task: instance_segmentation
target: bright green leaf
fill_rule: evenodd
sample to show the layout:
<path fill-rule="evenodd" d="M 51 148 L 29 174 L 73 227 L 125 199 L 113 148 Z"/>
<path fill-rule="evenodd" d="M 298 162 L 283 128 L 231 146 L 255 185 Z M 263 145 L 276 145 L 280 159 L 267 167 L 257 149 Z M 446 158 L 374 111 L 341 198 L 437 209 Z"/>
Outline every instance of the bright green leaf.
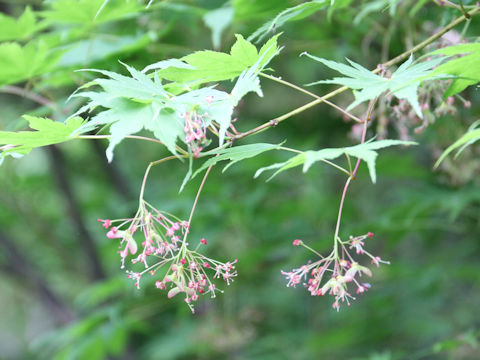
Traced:
<path fill-rule="evenodd" d="M 34 13 L 31 8 L 27 6 L 23 14 L 17 19 L 14 18 L 1 13 L 0 14 L 0 41 L 19 40 L 27 38 L 37 31 L 42 27 L 36 24 L 36 18 Z"/>
<path fill-rule="evenodd" d="M 206 50 L 207 51 L 199 51 L 184 57 L 181 59 L 195 69 L 190 69 L 175 67 L 170 67 L 156 72 L 160 78 L 181 83 L 187 83 L 191 86 L 196 86 L 204 83 L 220 81 L 233 79 L 239 76 L 243 71 L 252 66 L 263 56 L 263 61 L 259 64 L 262 69 L 275 53 L 279 52 L 277 43 L 278 35 L 271 38 L 258 52 L 254 45 L 247 41 L 240 35 L 236 34 L 237 42 L 232 46 L 230 54 Z M 268 50 L 268 54 L 264 53 Z"/>
<path fill-rule="evenodd" d="M 328 67 L 345 75 L 346 77 L 335 78 L 331 80 L 318 81 L 307 85 L 324 84 L 337 84 L 349 87 L 354 90 L 355 100 L 347 109 L 351 109 L 363 102 L 374 99 L 387 91 L 388 91 L 398 98 L 407 100 L 420 118 L 423 118 L 418 99 L 417 89 L 423 80 L 440 78 L 440 75 L 434 75 L 433 68 L 445 59 L 441 58 L 415 64 L 414 65 L 412 56 L 405 62 L 392 74 L 391 78 L 385 78 L 374 73 L 354 62 L 347 59 L 350 65 L 347 65 L 316 57 L 307 53 L 303 53 L 314 60 L 322 63 Z"/>
<path fill-rule="evenodd" d="M 31 79 L 31 78 L 45 73 L 51 70 L 57 63 L 62 53 L 62 50 L 50 50 L 44 42 L 36 41 L 32 41 L 23 46 L 13 42 L 9 42 L 0 44 L 0 86 L 19 82 Z"/>
<path fill-rule="evenodd" d="M 210 158 L 198 169 L 197 169 L 192 177 L 193 178 L 203 171 L 207 169 L 209 166 L 214 165 L 220 161 L 229 160 L 231 161 L 224 167 L 223 172 L 227 170 L 229 167 L 238 162 L 245 159 L 254 157 L 258 155 L 267 151 L 280 149 L 281 145 L 262 143 L 257 143 L 255 144 L 243 145 L 230 148 L 216 150 L 208 153 L 216 156 Z"/>
<path fill-rule="evenodd" d="M 64 142 L 75 138 L 75 132 L 81 127 L 84 122 L 82 118 L 78 117 L 73 117 L 69 119 L 64 123 L 56 122 L 49 119 L 36 117 L 27 115 L 22 116 L 29 122 L 29 127 L 35 131 L 24 131 L 14 132 L 0 131 L 0 145 L 7 145 L 2 147 L 3 152 L 0 155 L 0 160 L 6 155 L 11 155 L 15 156 L 28 154 L 31 150 L 35 148 Z"/>
<path fill-rule="evenodd" d="M 57 0 L 51 3 L 51 9 L 40 13 L 48 21 L 54 23 L 79 25 L 87 27 L 92 25 L 121 19 L 132 16 L 145 9 L 144 7 L 136 1 L 114 0 L 110 0 L 105 5 L 105 0 Z"/>
<path fill-rule="evenodd" d="M 468 146 L 474 143 L 480 139 L 480 129 L 476 128 L 480 123 L 477 122 L 472 126 L 467 133 L 466 133 L 459 139 L 445 150 L 435 164 L 433 168 L 437 168 L 444 159 L 453 151 L 460 148 L 456 155 L 456 157 L 460 155 L 463 150 Z"/>
<path fill-rule="evenodd" d="M 258 177 L 263 171 L 278 169 L 269 179 L 286 170 L 303 164 L 303 172 L 307 172 L 314 163 L 325 160 L 332 160 L 347 154 L 350 156 L 358 158 L 366 162 L 372 182 L 375 183 L 376 179 L 375 162 L 378 154 L 375 150 L 396 145 L 414 145 L 414 142 L 395 140 L 381 140 L 377 141 L 372 141 L 350 147 L 342 148 L 329 148 L 316 151 L 307 151 L 291 158 L 285 162 L 271 165 L 260 169 L 256 172 L 255 177 Z"/>
<path fill-rule="evenodd" d="M 480 81 L 480 43 L 474 43 L 470 44 L 464 44 L 443 48 L 432 52 L 431 55 L 436 55 L 440 54 L 449 56 L 458 55 L 463 55 L 465 56 L 452 58 L 448 61 L 438 67 L 433 74 L 447 74 L 457 77 L 446 91 L 444 95 L 444 98 L 454 95 L 462 91 L 468 86 L 476 84 Z"/>
<path fill-rule="evenodd" d="M 260 42 L 263 39 L 270 33 L 274 31 L 282 26 L 287 22 L 300 20 L 305 18 L 322 9 L 327 6 L 331 2 L 328 0 L 314 0 L 304 3 L 300 4 L 296 6 L 286 9 L 277 15 L 273 20 L 269 21 L 263 25 L 247 38 L 250 41 Z"/>

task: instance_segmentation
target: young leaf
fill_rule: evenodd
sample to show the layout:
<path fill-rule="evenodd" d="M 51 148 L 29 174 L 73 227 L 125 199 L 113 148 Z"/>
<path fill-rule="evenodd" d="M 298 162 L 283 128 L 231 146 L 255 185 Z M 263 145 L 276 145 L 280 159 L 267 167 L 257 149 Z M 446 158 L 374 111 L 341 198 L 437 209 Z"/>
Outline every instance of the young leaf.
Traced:
<path fill-rule="evenodd" d="M 438 67 L 432 74 L 447 74 L 457 77 L 446 91 L 444 95 L 444 98 L 454 95 L 462 91 L 468 86 L 476 84 L 480 81 L 480 43 L 473 43 L 471 44 L 464 44 L 443 48 L 430 53 L 430 55 L 435 55 L 440 54 L 449 56 L 456 55 L 460 55 L 464 54 L 464 56 L 451 59 Z"/>
<path fill-rule="evenodd" d="M 76 138 L 74 134 L 81 126 L 84 122 L 82 118 L 78 117 L 69 118 L 65 123 L 56 122 L 49 119 L 25 115 L 23 116 L 29 123 L 29 127 L 35 131 L 24 131 L 14 132 L 0 131 L 0 145 L 8 145 L 3 147 L 3 151 L 0 155 L 0 160 L 6 155 L 23 155 L 28 154 L 33 148 L 60 143 Z"/>
<path fill-rule="evenodd" d="M 377 141 L 372 141 L 350 147 L 342 148 L 329 148 L 316 151 L 307 151 L 291 158 L 285 162 L 271 165 L 260 169 L 256 172 L 255 177 L 257 177 L 264 171 L 268 170 L 279 169 L 267 180 L 269 180 L 281 172 L 286 170 L 303 164 L 303 173 L 307 172 L 314 163 L 325 160 L 332 160 L 346 154 L 350 156 L 358 158 L 366 162 L 372 182 L 376 184 L 376 179 L 375 162 L 378 154 L 375 150 L 396 145 L 412 145 L 416 144 L 415 142 L 395 140 L 381 140 Z"/>
<path fill-rule="evenodd" d="M 36 24 L 36 20 L 35 15 L 31 8 L 27 6 L 23 14 L 17 19 L 14 18 L 1 13 L 0 14 L 0 41 L 14 40 L 18 40 L 28 38 L 42 27 Z"/>
<path fill-rule="evenodd" d="M 0 44 L 0 86 L 20 82 L 45 73 L 51 70 L 57 63 L 63 51 L 64 50 L 50 50 L 45 43 L 38 41 L 33 41 L 28 43 L 23 47 L 17 43 L 9 42 Z"/>
<path fill-rule="evenodd" d="M 40 14 L 49 22 L 54 23 L 84 26 L 85 27 L 90 27 L 96 24 L 118 20 L 135 14 L 145 9 L 135 1 L 114 0 L 110 0 L 105 5 L 105 0 L 57 0 L 51 3 L 51 10 L 44 11 Z"/>
<path fill-rule="evenodd" d="M 196 170 L 192 177 L 193 178 L 203 171 L 207 169 L 210 165 L 214 165 L 220 161 L 227 160 L 231 160 L 224 168 L 222 172 L 226 171 L 229 167 L 238 162 L 245 159 L 254 157 L 258 155 L 267 151 L 280 149 L 281 144 L 256 143 L 256 144 L 243 145 L 225 149 L 219 149 L 208 153 L 216 156 L 209 158 L 200 168 Z"/>
<path fill-rule="evenodd" d="M 455 157 L 459 156 L 464 149 L 468 146 L 479 140 L 480 140 L 480 129 L 475 127 L 479 126 L 479 122 L 475 122 L 471 127 L 467 133 L 466 133 L 459 139 L 445 150 L 435 164 L 433 168 L 437 168 L 444 159 L 453 151 L 460 148 L 455 156 Z"/>
<path fill-rule="evenodd" d="M 284 25 L 286 22 L 300 20 L 305 18 L 322 9 L 331 2 L 327 0 L 314 0 L 289 8 L 288 8 L 278 14 L 273 20 L 269 21 L 263 25 L 252 34 L 248 38 L 249 41 L 259 42 L 266 37 L 269 33 L 274 31 Z"/>
<path fill-rule="evenodd" d="M 385 92 L 389 91 L 398 98 L 407 100 L 420 118 L 423 118 L 418 99 L 417 89 L 422 80 L 435 79 L 441 77 L 439 74 L 433 72 L 433 68 L 442 62 L 445 58 L 439 58 L 417 64 L 413 64 L 413 58 L 412 56 L 405 62 L 393 73 L 391 78 L 387 78 L 377 75 L 358 64 L 348 59 L 349 65 L 339 63 L 316 57 L 307 53 L 303 53 L 314 60 L 322 63 L 328 67 L 345 75 L 347 77 L 341 77 L 330 80 L 318 81 L 307 85 L 313 85 L 322 83 L 327 84 L 337 84 L 349 87 L 354 90 L 355 100 L 347 109 L 351 109 L 363 102 L 373 99 Z"/>
<path fill-rule="evenodd" d="M 231 49 L 230 54 L 212 51 L 199 51 L 184 57 L 180 59 L 192 67 L 187 68 L 176 66 L 157 71 L 159 77 L 170 81 L 174 81 L 180 83 L 188 83 L 192 88 L 204 83 L 228 80 L 236 78 L 249 67 L 253 66 L 263 56 L 263 60 L 259 65 L 260 68 L 264 68 L 273 55 L 279 52 L 277 41 L 279 34 L 273 37 L 258 51 L 254 45 L 247 41 L 240 35 L 236 35 L 237 40 Z"/>

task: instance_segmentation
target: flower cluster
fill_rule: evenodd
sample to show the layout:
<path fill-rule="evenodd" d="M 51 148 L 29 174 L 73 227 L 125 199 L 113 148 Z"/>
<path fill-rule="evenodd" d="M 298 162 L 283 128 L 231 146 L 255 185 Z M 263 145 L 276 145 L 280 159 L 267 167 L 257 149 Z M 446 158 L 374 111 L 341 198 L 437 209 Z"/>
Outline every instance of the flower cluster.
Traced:
<path fill-rule="evenodd" d="M 193 312 L 193 303 L 203 294 L 211 294 L 211 297 L 215 297 L 217 291 L 221 292 L 211 280 L 208 273 L 213 274 L 213 279 L 219 278 L 229 284 L 237 274 L 235 267 L 236 261 L 223 263 L 207 257 L 198 251 L 201 246 L 207 245 L 207 240 L 202 238 L 194 250 L 189 249 L 186 239 L 189 232 L 189 223 L 181 220 L 170 214 L 158 210 L 143 200 L 134 218 L 118 220 L 99 220 L 108 231 L 106 235 L 108 239 L 120 239 L 120 245 L 121 269 L 125 268 L 125 260 L 132 255 L 131 262 L 136 267 L 143 263 L 142 269 L 127 270 L 127 276 L 135 281 L 135 286 L 139 288 L 142 277 L 146 274 L 159 277 L 154 286 L 161 290 L 168 290 L 168 298 L 184 292 L 185 301 Z M 138 233 L 142 234 L 140 239 L 136 238 Z M 116 226 L 111 226 L 115 223 L 120 223 Z M 139 251 L 139 242 L 142 243 Z"/>
<path fill-rule="evenodd" d="M 203 148 L 208 145 L 209 142 L 206 136 L 207 127 L 207 123 L 208 113 L 200 114 L 195 111 L 191 111 L 183 113 L 184 124 L 185 140 L 192 152 L 195 157 L 198 157 Z"/>
<path fill-rule="evenodd" d="M 378 267 L 381 263 L 388 264 L 390 262 L 382 260 L 380 257 L 373 255 L 364 249 L 366 239 L 374 236 L 372 232 L 367 234 L 355 237 L 351 236 L 347 242 L 337 238 L 334 250 L 328 257 L 324 257 L 306 245 L 301 240 L 297 239 L 293 241 L 293 246 L 303 246 L 317 254 L 321 259 L 315 262 L 310 262 L 300 267 L 288 272 L 282 271 L 282 274 L 287 277 L 288 282 L 287 287 L 295 287 L 302 282 L 312 296 L 322 296 L 326 294 L 332 295 L 334 299 L 332 307 L 338 311 L 341 305 L 345 303 L 350 304 L 350 300 L 356 299 L 349 291 L 349 285 L 352 284 L 356 287 L 356 293 L 359 294 L 368 290 L 371 286 L 368 282 L 363 282 L 360 278 L 364 275 L 371 277 L 372 273 L 368 267 L 360 265 L 352 256 L 353 251 L 358 255 L 365 255 L 372 261 L 370 262 Z M 341 253 L 338 251 L 340 245 Z"/>

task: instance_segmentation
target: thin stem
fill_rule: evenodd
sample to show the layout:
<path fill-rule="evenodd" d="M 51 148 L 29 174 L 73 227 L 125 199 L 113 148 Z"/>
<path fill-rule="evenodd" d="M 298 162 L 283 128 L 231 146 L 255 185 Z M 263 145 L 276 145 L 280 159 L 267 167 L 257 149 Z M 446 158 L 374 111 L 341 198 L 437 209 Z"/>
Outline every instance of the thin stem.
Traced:
<path fill-rule="evenodd" d="M 198 201 L 199 198 L 202 191 L 207 178 L 214 164 L 213 164 L 208 167 L 198 190 L 189 216 L 188 223 L 189 227 L 192 220 Z"/>
<path fill-rule="evenodd" d="M 422 42 L 410 49 L 395 57 L 381 66 L 372 71 L 375 74 L 381 71 L 380 69 L 394 65 L 408 58 L 411 54 L 415 53 L 424 48 L 464 21 L 467 17 L 465 16 L 473 16 L 480 12 L 480 7 L 477 7 L 453 21 L 438 32 L 434 34 Z M 332 97 L 344 92 L 350 88 L 343 86 L 329 93 L 324 96 L 285 114 L 279 117 L 273 119 L 261 125 L 246 132 L 238 134 L 231 138 L 230 141 L 237 140 L 251 135 L 258 134 L 269 128 L 277 125 L 281 122 L 314 106 Z"/>
<path fill-rule="evenodd" d="M 344 186 L 341 199 L 338 213 L 337 220 L 334 237 L 334 248 L 335 258 L 338 258 L 338 241 L 339 237 L 338 237 L 340 226 L 342 215 L 344 202 L 345 200 L 347 191 L 350 183 L 353 178 L 351 175 L 347 180 Z"/>
<path fill-rule="evenodd" d="M 322 99 L 324 103 L 336 109 L 355 121 L 360 123 L 363 121 L 357 117 L 349 112 L 345 110 L 341 107 L 329 101 L 325 98 L 323 98 L 301 87 L 289 82 L 277 77 L 262 73 L 259 74 L 259 75 L 269 79 L 290 87 L 308 95 L 319 100 Z"/>
<path fill-rule="evenodd" d="M 30 91 L 24 88 L 8 85 L 4 85 L 6 86 L 0 87 L 0 92 L 5 93 L 21 96 L 33 101 L 39 104 L 50 108 L 54 110 L 58 110 L 58 106 L 56 103 L 45 97 Z"/>
<path fill-rule="evenodd" d="M 150 162 L 145 172 L 142 182 L 139 198 L 139 203 L 141 204 L 143 200 L 144 192 L 146 184 L 147 179 L 150 171 L 152 167 L 161 163 L 178 158 L 178 156 L 172 155 L 156 161 L 152 162 Z"/>
<path fill-rule="evenodd" d="M 347 191 L 351 181 L 355 179 L 361 160 L 362 159 L 358 158 L 356 163 L 355 168 L 345 183 L 341 198 L 337 220 L 334 237 L 334 248 L 335 258 L 338 258 L 338 243 L 340 240 L 338 236 L 339 232 L 343 209 Z M 361 145 L 365 142 L 368 125 L 372 115 L 377 98 L 370 101 L 365 118 L 363 122 L 364 123 L 361 140 Z"/>

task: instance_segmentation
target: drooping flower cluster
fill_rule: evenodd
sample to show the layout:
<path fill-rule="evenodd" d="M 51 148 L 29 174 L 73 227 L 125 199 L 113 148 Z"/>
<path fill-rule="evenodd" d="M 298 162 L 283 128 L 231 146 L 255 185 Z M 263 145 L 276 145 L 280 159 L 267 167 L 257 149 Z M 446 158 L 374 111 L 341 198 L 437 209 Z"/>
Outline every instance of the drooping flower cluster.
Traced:
<path fill-rule="evenodd" d="M 208 273 L 213 274 L 213 279 L 219 278 L 229 284 L 237 274 L 235 267 L 236 261 L 223 263 L 207 257 L 198 251 L 201 246 L 207 244 L 206 239 L 202 239 L 194 250 L 189 249 L 186 239 L 189 232 L 189 222 L 181 220 L 170 214 L 158 210 L 143 200 L 134 218 L 118 220 L 99 220 L 108 231 L 106 235 L 108 239 L 120 239 L 120 245 L 121 269 L 125 268 L 126 257 L 132 256 L 131 262 L 135 268 L 143 264 L 142 269 L 127 270 L 127 276 L 135 281 L 135 286 L 139 288 L 142 277 L 147 273 L 151 276 L 158 276 L 155 286 L 161 290 L 168 290 L 167 296 L 170 298 L 180 293 L 184 293 L 185 301 L 193 312 L 193 303 L 203 294 L 211 294 L 211 297 L 215 297 L 217 291 L 221 292 L 211 280 Z M 116 226 L 111 226 L 115 223 L 120 223 Z M 137 246 L 141 241 L 141 247 Z"/>
<path fill-rule="evenodd" d="M 200 114 L 195 111 L 191 111 L 183 113 L 184 124 L 185 140 L 195 158 L 198 157 L 203 148 L 208 145 L 209 142 L 206 136 L 207 127 L 207 123 L 208 113 Z"/>
<path fill-rule="evenodd" d="M 282 274 L 288 279 L 287 287 L 294 287 L 301 283 L 305 286 L 312 296 L 322 296 L 326 294 L 332 295 L 334 299 L 332 307 L 338 311 L 343 303 L 350 305 L 350 300 L 356 299 L 350 292 L 349 287 L 355 285 L 357 294 L 363 293 L 369 289 L 371 285 L 360 278 L 364 275 L 371 277 L 373 272 L 367 267 L 360 265 L 351 254 L 353 249 L 357 255 L 365 255 L 370 259 L 371 263 L 379 267 L 380 263 L 389 264 L 389 262 L 383 260 L 379 257 L 373 255 L 364 249 L 366 239 L 374 236 L 372 232 L 367 234 L 355 237 L 351 236 L 346 242 L 336 238 L 336 244 L 334 249 L 328 257 L 324 257 L 306 245 L 301 240 L 297 239 L 293 241 L 293 246 L 303 246 L 317 254 L 321 259 L 315 262 L 310 262 L 300 267 L 288 272 L 282 271 Z M 342 249 L 339 251 L 338 245 Z"/>

